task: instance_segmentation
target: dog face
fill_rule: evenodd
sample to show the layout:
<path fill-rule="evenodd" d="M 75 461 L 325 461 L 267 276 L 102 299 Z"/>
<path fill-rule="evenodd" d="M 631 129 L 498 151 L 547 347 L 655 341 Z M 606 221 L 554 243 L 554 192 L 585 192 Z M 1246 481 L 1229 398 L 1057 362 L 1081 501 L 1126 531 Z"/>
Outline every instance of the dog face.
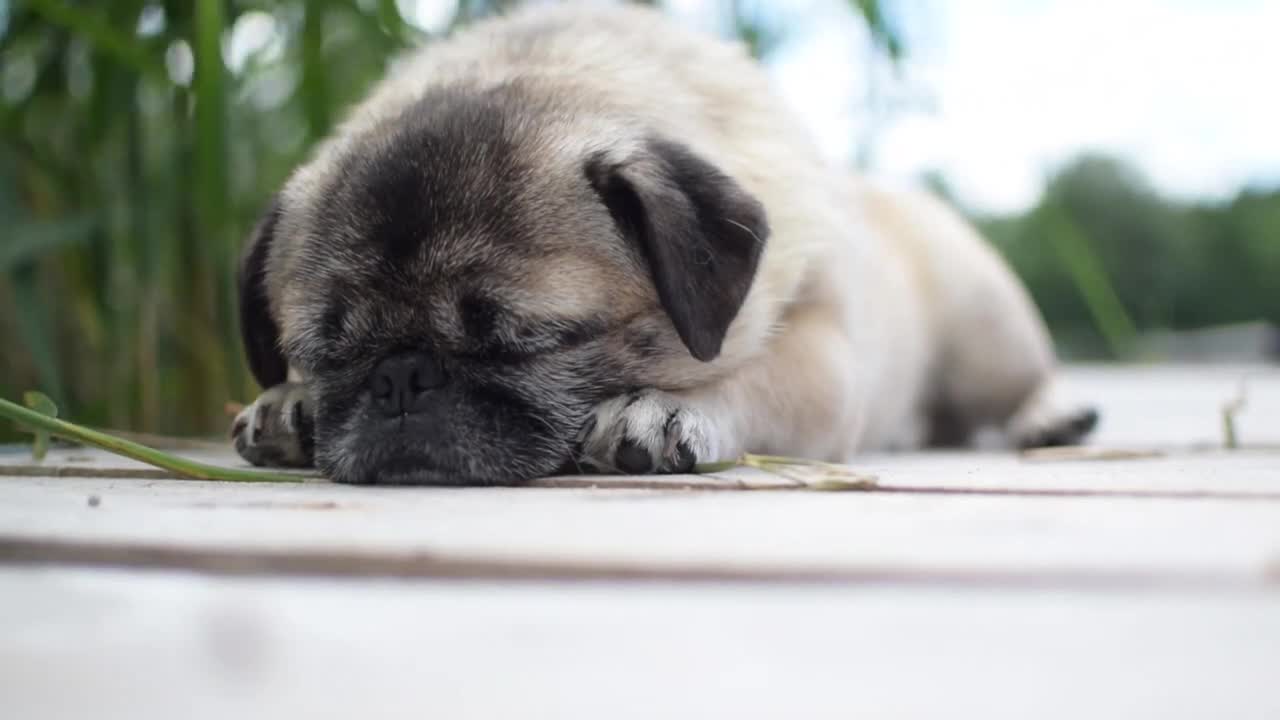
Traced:
<path fill-rule="evenodd" d="M 733 181 L 682 144 L 626 126 L 571 119 L 550 90 L 510 85 L 480 90 L 457 87 L 428 92 L 404 111 L 374 126 L 340 135 L 287 184 L 255 231 L 243 259 L 240 278 L 242 332 L 250 366 L 264 388 L 283 382 L 290 366 L 301 373 L 315 402 L 316 465 L 336 481 L 449 484 L 517 481 L 554 472 L 573 460 L 575 438 L 595 404 L 631 389 L 669 381 L 711 365 L 752 281 L 767 233 L 763 208 Z"/>

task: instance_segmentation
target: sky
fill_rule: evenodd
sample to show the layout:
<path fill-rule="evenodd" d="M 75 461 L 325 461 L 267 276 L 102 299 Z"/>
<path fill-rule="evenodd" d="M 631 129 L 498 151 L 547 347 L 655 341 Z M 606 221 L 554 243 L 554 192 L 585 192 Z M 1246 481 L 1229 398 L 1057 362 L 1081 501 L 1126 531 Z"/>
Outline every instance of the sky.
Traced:
<path fill-rule="evenodd" d="M 1247 185 L 1280 186 L 1280 0 L 887 0 L 909 46 L 907 59 L 897 74 L 869 54 L 866 31 L 849 10 L 850 0 L 742 0 L 786 31 L 768 63 L 777 91 L 796 110 L 825 154 L 835 162 L 856 162 L 865 139 L 870 139 L 867 169 L 874 175 L 907 182 L 931 171 L 940 172 L 965 205 L 978 212 L 1018 212 L 1033 204 L 1050 174 L 1080 152 L 1105 151 L 1130 161 L 1161 191 L 1183 199 L 1223 199 Z M 713 30 L 722 27 L 723 0 L 664 0 L 669 10 L 687 23 Z M 399 0 L 402 7 L 428 24 L 435 18 L 447 18 L 454 0 Z M 868 87 L 874 84 L 881 103 L 870 105 Z"/>
<path fill-rule="evenodd" d="M 800 111 L 827 155 L 839 160 L 854 158 L 856 138 L 876 128 L 872 170 L 895 179 L 909 179 L 931 170 L 940 171 L 967 206 L 985 212 L 1016 212 L 1035 202 L 1048 175 L 1080 152 L 1101 151 L 1117 155 L 1137 166 L 1157 189 L 1183 199 L 1221 199 L 1250 184 L 1280 186 L 1280 3 L 1276 0 L 1113 0 L 1089 3 L 1067 0 L 897 0 L 895 6 L 910 49 L 900 82 L 881 72 L 881 86 L 899 107 L 886 123 L 872 123 L 866 100 L 868 68 L 865 31 L 850 19 L 843 0 L 785 0 L 774 7 L 797 7 L 797 31 L 771 62 L 776 85 Z"/>

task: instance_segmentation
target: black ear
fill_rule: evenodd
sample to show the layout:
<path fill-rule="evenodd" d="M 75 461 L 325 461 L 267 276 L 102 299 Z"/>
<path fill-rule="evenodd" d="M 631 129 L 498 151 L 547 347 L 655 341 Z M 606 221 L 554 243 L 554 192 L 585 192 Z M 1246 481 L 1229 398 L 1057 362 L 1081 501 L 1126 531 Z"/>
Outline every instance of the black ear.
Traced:
<path fill-rule="evenodd" d="M 638 154 L 616 163 L 601 156 L 588 160 L 586 174 L 627 239 L 637 243 L 649 265 L 658 296 L 684 344 L 695 358 L 705 362 L 717 358 L 727 331 L 750 289 L 768 233 L 764 207 L 729 177 L 681 144 L 661 139 L 649 139 Z"/>
<path fill-rule="evenodd" d="M 279 200 L 276 196 L 254 229 L 243 252 L 238 275 L 239 311 L 241 336 L 250 369 L 260 386 L 265 389 L 283 383 L 287 379 L 288 364 L 279 346 L 280 330 L 271 314 L 265 283 L 266 264 L 281 210 Z"/>

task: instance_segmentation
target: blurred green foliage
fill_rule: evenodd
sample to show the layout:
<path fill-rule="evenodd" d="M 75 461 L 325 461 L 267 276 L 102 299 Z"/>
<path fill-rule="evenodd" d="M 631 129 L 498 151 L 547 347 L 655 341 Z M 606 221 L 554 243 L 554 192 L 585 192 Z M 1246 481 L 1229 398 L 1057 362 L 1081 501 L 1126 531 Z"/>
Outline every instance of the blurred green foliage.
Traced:
<path fill-rule="evenodd" d="M 383 71 L 396 52 L 432 39 L 402 16 L 404 0 L 0 0 L 0 340 L 0 396 L 11 398 L 37 387 L 82 422 L 173 434 L 219 432 L 225 427 L 224 402 L 250 399 L 256 391 L 240 355 L 232 277 L 240 245 L 268 197 L 308 150 Z M 1156 197 L 1131 173 L 1104 159 L 1087 159 L 1061 173 L 1036 211 L 1019 218 L 987 218 L 982 221 L 1028 282 L 1056 332 L 1118 355 L 1142 328 L 1195 325 L 1261 316 L 1280 321 L 1280 294 L 1272 289 L 1280 260 L 1280 198 L 1275 194 L 1247 194 L 1223 207 L 1181 207 Z M 765 21 L 758 1 L 724 0 L 728 29 L 760 56 L 772 51 L 787 28 Z M 884 1 L 848 0 L 850 11 L 865 22 L 879 54 L 895 62 L 909 52 Z M 460 0 L 441 30 L 505 8 L 513 0 Z"/>
<path fill-rule="evenodd" d="M 1148 330 L 1183 329 L 1258 321 L 1280 326 L 1280 190 L 1246 190 L 1230 201 L 1215 204 L 1180 202 L 1159 196 L 1138 173 L 1117 159 L 1084 155 L 1053 176 L 1037 206 L 1020 217 L 979 218 L 979 223 L 1026 283 L 1062 347 L 1075 356 L 1125 359 L 1132 356 L 1137 333 Z"/>
<path fill-rule="evenodd" d="M 266 199 L 345 105 L 380 75 L 390 55 L 418 38 L 402 21 L 394 2 L 227 2 L 223 0 L 113 0 L 109 3 L 38 0 L 0 2 L 0 202 L 5 228 L 0 253 L 0 395 L 10 397 L 37 386 L 78 419 L 98 424 L 181 433 L 214 431 L 224 426 L 223 403 L 254 393 L 238 349 L 232 278 L 240 244 Z"/>

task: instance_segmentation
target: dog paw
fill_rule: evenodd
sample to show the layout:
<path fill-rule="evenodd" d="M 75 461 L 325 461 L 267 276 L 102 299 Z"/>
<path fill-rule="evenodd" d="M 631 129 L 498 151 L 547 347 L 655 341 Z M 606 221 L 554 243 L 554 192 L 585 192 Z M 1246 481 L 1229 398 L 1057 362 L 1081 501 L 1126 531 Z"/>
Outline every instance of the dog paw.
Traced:
<path fill-rule="evenodd" d="M 1019 449 L 1073 445 L 1080 444 L 1095 428 L 1099 421 L 1099 414 L 1094 408 L 1081 408 L 1073 411 L 1059 413 L 1043 417 L 1033 422 L 1028 422 L 1015 429 L 1012 440 Z"/>
<path fill-rule="evenodd" d="M 307 467 L 313 465 L 314 443 L 314 418 L 312 400 L 304 386 L 296 383 L 283 383 L 267 390 L 253 403 L 238 414 L 233 423 L 231 433 L 235 448 L 242 458 L 256 466 Z"/>
<path fill-rule="evenodd" d="M 696 463 L 712 458 L 710 423 L 704 415 L 675 396 L 658 390 L 641 390 L 604 402 L 595 409 L 579 435 L 579 462 L 585 469 L 620 474 L 691 473 Z"/>

